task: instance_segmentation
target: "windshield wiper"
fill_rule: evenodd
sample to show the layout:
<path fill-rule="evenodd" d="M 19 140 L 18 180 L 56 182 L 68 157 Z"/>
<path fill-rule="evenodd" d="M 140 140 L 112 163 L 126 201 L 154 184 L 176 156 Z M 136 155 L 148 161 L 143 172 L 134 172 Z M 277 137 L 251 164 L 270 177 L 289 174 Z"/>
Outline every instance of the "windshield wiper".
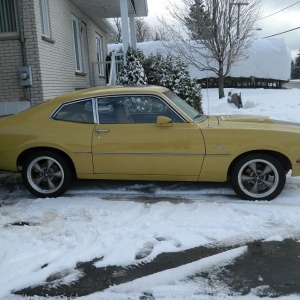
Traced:
<path fill-rule="evenodd" d="M 197 114 L 197 115 L 193 117 L 193 120 L 200 117 L 207 117 L 203 114 Z"/>
<path fill-rule="evenodd" d="M 195 122 L 201 122 L 207 119 L 208 117 L 209 119 L 209 116 L 202 114 L 197 114 L 194 118 L 193 116 L 193 120 L 197 119 L 198 118 L 202 118 L 198 120 Z"/>

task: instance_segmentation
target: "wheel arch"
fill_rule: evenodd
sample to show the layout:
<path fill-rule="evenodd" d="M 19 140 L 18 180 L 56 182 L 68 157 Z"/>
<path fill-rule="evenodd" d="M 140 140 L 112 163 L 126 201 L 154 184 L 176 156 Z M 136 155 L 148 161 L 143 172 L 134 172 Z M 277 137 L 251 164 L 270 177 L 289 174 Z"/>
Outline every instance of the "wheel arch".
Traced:
<path fill-rule="evenodd" d="M 292 167 L 291 163 L 288 157 L 281 153 L 276 151 L 268 150 L 253 150 L 255 151 L 251 151 L 243 153 L 236 157 L 231 163 L 228 169 L 228 177 L 230 177 L 231 172 L 236 163 L 243 157 L 253 154 L 257 154 L 259 153 L 263 154 L 267 154 L 273 157 L 279 161 L 282 165 L 286 172 L 288 172 Z"/>
<path fill-rule="evenodd" d="M 65 159 L 71 169 L 74 175 L 75 174 L 76 176 L 76 169 L 74 164 L 70 156 L 63 151 L 55 148 L 49 147 L 33 147 L 35 148 L 30 148 L 25 150 L 18 156 L 17 161 L 17 167 L 20 172 L 21 170 L 27 157 L 32 154 L 38 152 L 43 151 L 47 151 L 52 152 L 61 156 Z"/>

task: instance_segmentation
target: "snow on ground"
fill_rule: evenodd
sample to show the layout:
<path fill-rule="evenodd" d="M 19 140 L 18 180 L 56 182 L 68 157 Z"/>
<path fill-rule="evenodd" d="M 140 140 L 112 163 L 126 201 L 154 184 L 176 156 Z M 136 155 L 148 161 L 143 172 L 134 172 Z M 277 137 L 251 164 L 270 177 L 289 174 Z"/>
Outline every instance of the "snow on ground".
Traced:
<path fill-rule="evenodd" d="M 19 300 L 25 297 L 11 295 L 11 291 L 42 283 L 49 275 L 66 270 L 69 275 L 65 280 L 72 281 L 81 275 L 74 270 L 76 263 L 104 257 L 96 263 L 97 268 L 112 265 L 126 266 L 137 262 L 135 258 L 136 254 L 150 245 L 153 250 L 143 261 L 150 261 L 160 253 L 180 251 L 202 245 L 236 245 L 257 239 L 276 240 L 300 237 L 300 196 L 300 178 L 293 178 L 288 175 L 286 188 L 278 198 L 270 202 L 250 202 L 239 200 L 229 188 L 209 188 L 198 191 L 193 184 L 192 189 L 187 185 L 173 184 L 167 188 L 151 183 L 128 185 L 105 190 L 105 194 L 111 194 L 109 200 L 100 192 L 87 183 L 84 189 L 81 184 L 74 186 L 66 196 L 53 199 L 36 199 L 17 190 L 11 194 L 21 197 L 0 207 L 0 299 Z M 243 254 L 248 249 L 241 247 L 203 259 L 193 263 L 138 279 L 128 283 L 110 287 L 106 291 L 79 298 L 84 300 L 105 299 L 138 299 L 144 293 L 150 293 L 157 299 L 211 299 L 209 287 L 204 279 L 188 280 L 189 276 L 222 263 L 226 263 Z M 209 94 L 210 114 L 258 114 L 269 115 L 273 118 L 290 121 L 299 121 L 300 101 L 300 89 L 285 90 L 241 89 L 244 104 L 248 101 L 255 103 L 252 108 L 238 109 L 232 104 L 228 104 L 226 98 L 218 100 L 216 88 L 208 91 L 203 90 L 203 106 L 206 114 L 208 105 L 207 97 Z M 152 189 L 152 200 L 143 201 L 136 198 L 146 189 Z M 221 286 L 212 299 L 229 299 L 226 293 L 226 287 Z M 235 299 L 259 299 L 255 294 L 251 295 L 235 297 Z M 28 222 L 29 226 L 12 226 L 17 222 Z M 0 188 L 0 199 L 5 199 L 5 188 Z M 297 295 L 278 299 L 298 299 Z M 44 299 L 36 296 L 27 299 Z"/>
<path fill-rule="evenodd" d="M 278 90 L 274 89 L 225 89 L 225 95 L 226 97 L 221 100 L 218 99 L 218 94 L 216 89 L 202 89 L 203 99 L 203 108 L 205 113 L 216 114 L 244 114 L 267 115 L 271 117 L 272 119 L 296 122 L 300 122 L 300 89 L 282 89 Z M 229 91 L 233 91 L 233 93 L 241 93 L 244 109 L 239 109 L 233 104 L 228 104 L 226 99 Z M 208 98 L 209 100 L 209 109 L 208 106 Z"/>

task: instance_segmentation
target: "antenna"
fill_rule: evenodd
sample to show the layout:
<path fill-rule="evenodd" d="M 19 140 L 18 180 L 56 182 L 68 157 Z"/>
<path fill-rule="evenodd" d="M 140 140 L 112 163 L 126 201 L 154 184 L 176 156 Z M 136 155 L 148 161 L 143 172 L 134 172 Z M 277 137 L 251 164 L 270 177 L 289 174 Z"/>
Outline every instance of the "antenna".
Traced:
<path fill-rule="evenodd" d="M 210 123 L 210 113 L 209 109 L 210 107 L 210 103 L 208 89 L 208 69 L 207 72 L 207 84 L 206 88 L 207 96 L 207 113 L 208 121 L 207 128 L 211 128 Z"/>
<path fill-rule="evenodd" d="M 210 113 L 209 109 L 210 107 L 210 103 L 208 89 L 209 84 L 208 75 L 208 68 L 206 68 L 207 74 L 206 78 L 207 80 L 206 86 L 207 98 L 207 112 L 208 122 L 206 127 L 209 128 L 211 128 L 210 121 Z M 208 48 L 206 48 L 206 50 L 207 54 L 205 55 L 207 66 L 209 65 L 208 56 Z"/>

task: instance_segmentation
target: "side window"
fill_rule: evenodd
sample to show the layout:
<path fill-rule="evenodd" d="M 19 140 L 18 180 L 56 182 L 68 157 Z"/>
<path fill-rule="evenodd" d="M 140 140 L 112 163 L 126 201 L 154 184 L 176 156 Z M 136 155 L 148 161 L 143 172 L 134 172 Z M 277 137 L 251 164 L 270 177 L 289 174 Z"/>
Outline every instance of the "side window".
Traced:
<path fill-rule="evenodd" d="M 98 104 L 99 120 L 100 124 L 108 124 L 145 123 L 156 123 L 157 117 L 160 116 L 165 116 L 171 118 L 173 123 L 180 123 L 184 122 L 181 118 L 177 113 L 158 97 L 145 95 L 135 95 L 133 96 L 125 96 L 106 98 L 98 98 Z"/>
<path fill-rule="evenodd" d="M 16 11 L 15 1 L 13 0 L 0 0 L 0 38 L 3 37 L 12 37 L 17 36 L 18 32 L 17 32 Z"/>
<path fill-rule="evenodd" d="M 114 97 L 110 98 L 100 98 L 99 97 L 98 102 L 99 124 L 123 124 L 134 123 L 132 119 L 131 115 L 128 110 L 128 107 L 124 104 L 122 100 L 125 99 L 122 97 Z"/>
<path fill-rule="evenodd" d="M 103 53 L 103 47 L 102 36 L 101 36 L 98 34 L 96 34 L 96 49 L 97 53 L 98 71 L 100 76 L 104 76 L 104 69 L 103 60 L 104 62 Z"/>
<path fill-rule="evenodd" d="M 40 7 L 41 21 L 42 31 L 42 35 L 50 38 L 50 30 L 48 14 L 48 0 L 40 0 Z"/>
<path fill-rule="evenodd" d="M 159 99 L 155 97 L 149 96 L 132 96 L 130 97 L 126 97 L 126 98 L 123 102 L 127 105 L 130 112 L 138 114 L 139 113 L 145 114 L 158 113 L 162 113 L 162 115 L 167 108 L 167 105 Z"/>
<path fill-rule="evenodd" d="M 92 101 L 91 99 L 87 99 L 89 100 L 84 100 L 65 104 L 54 114 L 53 119 L 57 120 L 73 122 L 82 123 L 94 123 L 94 119 Z"/>
<path fill-rule="evenodd" d="M 74 49 L 75 56 L 76 70 L 78 72 L 82 72 L 83 70 L 82 56 L 81 47 L 80 33 L 79 22 L 78 18 L 73 15 L 72 16 L 72 25 L 73 31 Z"/>

